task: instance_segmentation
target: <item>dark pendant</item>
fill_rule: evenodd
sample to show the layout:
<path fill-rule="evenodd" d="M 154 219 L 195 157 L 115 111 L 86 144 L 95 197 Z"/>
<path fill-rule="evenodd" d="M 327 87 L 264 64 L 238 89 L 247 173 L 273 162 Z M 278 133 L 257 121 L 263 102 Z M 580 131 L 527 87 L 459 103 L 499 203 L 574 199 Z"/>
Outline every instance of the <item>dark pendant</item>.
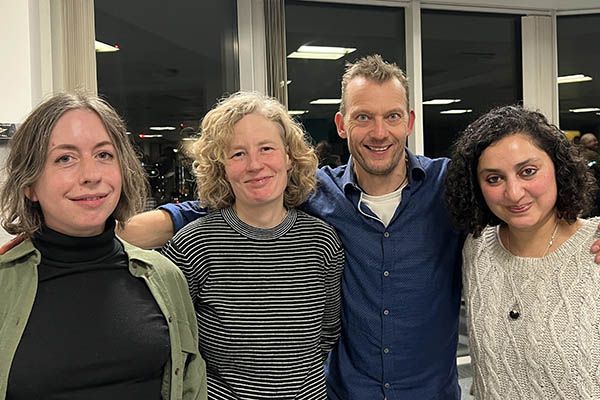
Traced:
<path fill-rule="evenodd" d="M 509 317 L 514 320 L 518 319 L 520 315 L 520 313 L 518 311 L 514 310 L 510 310 L 509 313 Z"/>

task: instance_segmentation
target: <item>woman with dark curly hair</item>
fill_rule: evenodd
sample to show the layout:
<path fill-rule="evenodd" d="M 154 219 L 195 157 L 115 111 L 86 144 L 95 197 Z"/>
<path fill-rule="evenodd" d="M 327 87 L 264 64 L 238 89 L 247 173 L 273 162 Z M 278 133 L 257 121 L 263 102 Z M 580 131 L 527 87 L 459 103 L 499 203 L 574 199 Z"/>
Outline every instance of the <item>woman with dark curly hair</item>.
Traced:
<path fill-rule="evenodd" d="M 492 110 L 468 126 L 455 144 L 446 184 L 446 198 L 455 223 L 470 233 L 463 250 L 463 273 L 464 295 L 467 305 L 470 347 L 474 368 L 474 390 L 478 399 L 600 398 L 600 312 L 600 271 L 589 252 L 598 226 L 598 219 L 584 220 L 577 218 L 592 203 L 593 179 L 577 151 L 558 128 L 548 122 L 542 114 L 516 106 L 506 106 Z"/>

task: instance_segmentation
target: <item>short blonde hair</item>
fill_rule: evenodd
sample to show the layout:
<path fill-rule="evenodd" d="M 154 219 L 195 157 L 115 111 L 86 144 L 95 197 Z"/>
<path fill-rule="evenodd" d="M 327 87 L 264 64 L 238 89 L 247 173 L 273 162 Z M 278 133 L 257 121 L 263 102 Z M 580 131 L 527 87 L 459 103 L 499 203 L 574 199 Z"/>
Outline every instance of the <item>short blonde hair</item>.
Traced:
<path fill-rule="evenodd" d="M 396 63 L 388 63 L 378 54 L 366 56 L 353 63 L 347 63 L 344 75 L 342 76 L 341 91 L 341 100 L 339 112 L 345 116 L 346 106 L 346 101 L 345 96 L 348 83 L 357 77 L 362 77 L 368 80 L 382 84 L 395 78 L 399 81 L 405 90 L 407 107 L 409 107 L 409 93 L 408 80 L 403 70 L 398 67 Z"/>
<path fill-rule="evenodd" d="M 235 201 L 234 193 L 226 178 L 225 167 L 226 152 L 232 140 L 234 125 L 248 114 L 256 113 L 263 116 L 273 122 L 280 128 L 281 136 L 291 162 L 291 169 L 288 173 L 288 183 L 284 195 L 284 205 L 287 209 L 302 204 L 316 187 L 316 172 L 318 160 L 303 128 L 291 118 L 285 109 L 276 99 L 268 97 L 256 92 L 238 92 L 221 100 L 203 119 L 199 138 L 191 147 L 190 155 L 194 158 L 194 171 L 196 175 L 199 200 L 202 206 L 212 209 L 220 209 L 232 206 Z"/>
<path fill-rule="evenodd" d="M 112 216 L 118 220 L 124 222 L 143 209 L 148 186 L 142 166 L 130 141 L 126 134 L 125 124 L 113 108 L 105 101 L 95 96 L 83 93 L 62 93 L 53 96 L 35 108 L 17 130 L 10 142 L 10 150 L 5 169 L 6 180 L 0 192 L 0 216 L 3 228 L 10 234 L 24 234 L 30 237 L 41 228 L 43 217 L 39 204 L 28 199 L 25 195 L 25 190 L 34 184 L 42 174 L 47 157 L 48 146 L 53 129 L 60 118 L 68 111 L 82 109 L 94 112 L 101 120 L 114 146 L 119 164 L 122 182 L 121 196 Z"/>

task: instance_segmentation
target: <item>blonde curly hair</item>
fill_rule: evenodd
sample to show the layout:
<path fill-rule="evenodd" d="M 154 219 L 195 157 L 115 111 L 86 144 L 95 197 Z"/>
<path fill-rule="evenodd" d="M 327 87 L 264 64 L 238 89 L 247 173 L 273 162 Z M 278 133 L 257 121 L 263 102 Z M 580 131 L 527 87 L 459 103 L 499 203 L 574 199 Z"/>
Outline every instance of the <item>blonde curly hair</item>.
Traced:
<path fill-rule="evenodd" d="M 235 195 L 226 177 L 225 168 L 226 153 L 233 136 L 234 125 L 247 115 L 254 113 L 261 115 L 273 122 L 280 128 L 281 137 L 290 158 L 291 168 L 288 172 L 288 182 L 284 195 L 284 204 L 286 208 L 295 207 L 303 203 L 315 189 L 318 160 L 303 128 L 289 116 L 284 107 L 275 99 L 256 92 L 247 92 L 241 91 L 222 99 L 212 110 L 207 113 L 202 122 L 200 136 L 192 146 L 189 152 L 194 161 L 193 166 L 197 182 L 199 200 L 202 206 L 211 209 L 220 209 L 232 206 L 235 201 Z"/>

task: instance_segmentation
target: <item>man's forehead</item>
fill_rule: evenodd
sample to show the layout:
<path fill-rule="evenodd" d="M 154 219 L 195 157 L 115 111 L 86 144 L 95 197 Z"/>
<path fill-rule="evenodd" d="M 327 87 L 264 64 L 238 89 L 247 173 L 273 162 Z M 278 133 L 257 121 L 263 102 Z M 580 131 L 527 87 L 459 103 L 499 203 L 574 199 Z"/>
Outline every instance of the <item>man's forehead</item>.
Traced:
<path fill-rule="evenodd" d="M 373 83 L 363 84 L 359 83 L 346 92 L 345 103 L 348 108 L 380 108 L 405 110 L 407 107 L 407 97 L 404 89 L 401 84 L 396 85 L 387 81 L 382 83 L 371 81 Z"/>

